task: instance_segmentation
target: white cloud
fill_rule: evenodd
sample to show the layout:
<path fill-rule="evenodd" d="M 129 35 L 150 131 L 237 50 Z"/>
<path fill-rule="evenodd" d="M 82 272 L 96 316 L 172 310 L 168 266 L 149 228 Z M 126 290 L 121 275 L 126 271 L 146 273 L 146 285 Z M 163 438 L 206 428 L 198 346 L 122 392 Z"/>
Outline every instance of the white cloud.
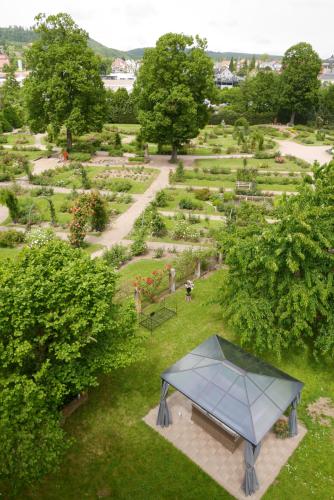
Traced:
<path fill-rule="evenodd" d="M 88 31 L 91 37 L 110 47 L 126 50 L 141 46 L 152 46 L 157 38 L 167 31 L 182 32 L 207 38 L 210 49 L 224 51 L 240 51 L 281 54 L 291 45 L 300 41 L 309 41 L 322 57 L 328 57 L 334 50 L 328 35 L 332 30 L 332 20 L 334 16 L 334 2 L 330 0 L 268 0 L 206 0 L 206 2 L 196 2 L 188 0 L 69 0 L 13 0 L 6 2 L 6 8 L 1 11 L 1 26 L 12 24 L 31 26 L 35 15 L 39 12 L 54 13 L 62 11 L 70 13 L 78 24 Z"/>

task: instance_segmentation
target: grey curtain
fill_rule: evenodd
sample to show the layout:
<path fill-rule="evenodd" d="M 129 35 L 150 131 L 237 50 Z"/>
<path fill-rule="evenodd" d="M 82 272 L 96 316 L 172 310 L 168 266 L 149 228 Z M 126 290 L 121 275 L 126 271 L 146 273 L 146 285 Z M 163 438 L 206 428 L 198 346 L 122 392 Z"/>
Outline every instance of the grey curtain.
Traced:
<path fill-rule="evenodd" d="M 252 495 L 258 488 L 259 490 L 259 485 L 254 465 L 259 454 L 261 446 L 260 442 L 256 447 L 247 441 L 245 441 L 244 459 L 245 461 L 245 472 L 244 483 L 243 485 L 246 496 Z"/>
<path fill-rule="evenodd" d="M 297 413 L 297 406 L 300 400 L 300 394 L 298 394 L 291 404 L 291 410 L 289 416 L 289 436 L 292 437 L 297 435 L 298 434 Z"/>
<path fill-rule="evenodd" d="M 168 427 L 172 422 L 172 420 L 169 411 L 166 399 L 168 391 L 169 385 L 166 381 L 162 381 L 162 385 L 161 392 L 160 403 L 157 418 L 156 425 L 158 425 L 162 427 Z"/>

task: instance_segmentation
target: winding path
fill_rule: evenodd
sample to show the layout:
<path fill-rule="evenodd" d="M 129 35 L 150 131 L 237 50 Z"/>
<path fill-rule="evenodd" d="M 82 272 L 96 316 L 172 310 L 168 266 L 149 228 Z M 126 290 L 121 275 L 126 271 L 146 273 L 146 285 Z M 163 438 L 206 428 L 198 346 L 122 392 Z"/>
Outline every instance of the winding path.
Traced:
<path fill-rule="evenodd" d="M 327 163 L 333 159 L 332 155 L 328 151 L 332 146 L 306 146 L 290 140 L 277 140 L 281 154 L 284 155 L 292 155 L 311 163 L 317 161 L 321 164 Z"/>

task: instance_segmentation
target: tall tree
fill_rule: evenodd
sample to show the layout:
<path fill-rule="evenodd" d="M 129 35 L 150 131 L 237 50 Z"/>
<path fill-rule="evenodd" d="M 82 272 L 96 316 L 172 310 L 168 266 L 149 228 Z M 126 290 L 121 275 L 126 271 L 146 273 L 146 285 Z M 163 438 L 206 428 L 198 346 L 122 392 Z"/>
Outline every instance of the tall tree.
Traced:
<path fill-rule="evenodd" d="M 245 109 L 251 111 L 258 113 L 271 112 L 276 115 L 279 105 L 279 88 L 280 80 L 279 75 L 270 70 L 260 70 L 255 76 L 247 79 L 240 87 Z"/>
<path fill-rule="evenodd" d="M 100 75 L 100 60 L 88 46 L 88 34 L 77 26 L 68 14 L 61 13 L 47 17 L 43 14 L 37 15 L 35 31 L 39 36 L 28 51 L 26 56 L 28 66 L 31 72 L 24 85 L 27 107 L 32 130 L 37 131 L 45 130 L 50 123 L 57 135 L 63 126 L 66 128 L 67 144 L 69 150 L 72 146 L 72 134 L 80 134 L 96 130 L 101 130 L 105 117 L 105 92 Z"/>
<path fill-rule="evenodd" d="M 132 307 L 116 303 L 114 299 L 116 290 L 116 273 L 100 259 L 93 259 L 64 242 L 54 240 L 41 246 L 35 245 L 22 251 L 16 262 L 0 263 L 0 440 L 0 478 L 8 481 L 10 487 L 32 481 L 53 470 L 66 446 L 64 432 L 59 426 L 60 414 L 64 402 L 88 387 L 98 385 L 98 375 L 129 364 L 138 357 L 140 342 L 134 331 L 135 313 Z"/>
<path fill-rule="evenodd" d="M 21 90 L 20 86 L 15 76 L 16 67 L 13 61 L 9 65 L 5 65 L 3 69 L 6 76 L 6 80 L 0 88 L 0 111 L 3 119 L 0 118 L 0 122 L 3 120 L 4 122 L 9 124 L 11 128 L 20 128 L 23 124 L 23 110 Z"/>
<path fill-rule="evenodd" d="M 154 49 L 146 49 L 134 90 L 138 106 L 138 118 L 141 125 L 144 139 L 161 144 L 168 144 L 172 146 L 172 161 L 176 161 L 178 148 L 183 144 L 197 136 L 200 129 L 207 124 L 209 117 L 209 110 L 206 99 L 213 99 L 215 91 L 213 72 L 213 63 L 205 53 L 206 41 L 181 34 L 168 33 L 159 38 Z"/>
<path fill-rule="evenodd" d="M 319 113 L 320 117 L 324 120 L 324 123 L 334 125 L 334 85 L 330 85 L 326 87 L 321 88 L 319 96 Z"/>
<path fill-rule="evenodd" d="M 281 90 L 281 98 L 282 104 L 291 114 L 290 123 L 294 124 L 296 113 L 302 114 L 309 110 L 313 110 L 317 104 L 318 96 L 318 92 L 320 85 L 318 78 L 319 73 L 321 69 L 321 60 L 310 44 L 302 42 L 291 47 L 286 51 L 282 61 Z"/>
<path fill-rule="evenodd" d="M 276 214 L 277 223 L 269 224 L 263 219 L 251 219 L 251 213 L 238 224 L 229 224 L 227 231 L 222 232 L 220 243 L 226 254 L 226 263 L 230 266 L 221 290 L 220 298 L 225 319 L 240 335 L 243 343 L 252 345 L 259 350 L 270 350 L 279 354 L 285 349 L 310 346 L 318 352 L 334 356 L 334 310 L 332 305 L 334 300 L 333 275 L 334 262 L 334 162 L 315 169 L 311 185 L 305 182 L 298 196 L 283 198 Z"/>
<path fill-rule="evenodd" d="M 115 91 L 111 90 L 107 91 L 107 121 L 110 123 L 137 123 L 135 108 L 135 104 L 133 95 L 128 93 L 128 91 L 124 88 L 120 88 Z"/>
<path fill-rule="evenodd" d="M 229 70 L 233 73 L 235 69 L 234 59 L 233 56 L 232 56 L 229 63 Z"/>

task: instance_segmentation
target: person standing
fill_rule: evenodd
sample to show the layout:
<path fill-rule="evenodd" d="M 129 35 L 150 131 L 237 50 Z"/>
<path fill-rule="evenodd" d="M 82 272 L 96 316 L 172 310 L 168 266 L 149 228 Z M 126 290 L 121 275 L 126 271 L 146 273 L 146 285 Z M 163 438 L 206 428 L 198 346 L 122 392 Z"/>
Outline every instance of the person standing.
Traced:
<path fill-rule="evenodd" d="M 192 291 L 194 287 L 194 283 L 190 280 L 187 280 L 186 284 L 185 282 L 186 296 L 186 301 L 189 302 L 192 300 Z"/>

